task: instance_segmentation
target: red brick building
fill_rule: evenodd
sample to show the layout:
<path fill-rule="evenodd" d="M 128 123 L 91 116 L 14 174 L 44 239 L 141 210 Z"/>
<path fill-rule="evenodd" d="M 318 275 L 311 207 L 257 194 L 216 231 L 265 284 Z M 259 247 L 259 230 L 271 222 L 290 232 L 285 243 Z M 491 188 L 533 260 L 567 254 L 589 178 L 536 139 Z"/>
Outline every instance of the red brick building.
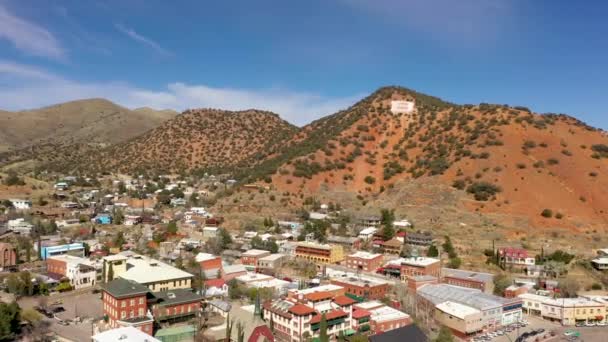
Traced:
<path fill-rule="evenodd" d="M 374 254 L 362 251 L 357 252 L 347 256 L 345 262 L 345 266 L 354 269 L 369 272 L 375 272 L 378 268 L 382 266 L 384 258 L 382 254 Z"/>
<path fill-rule="evenodd" d="M 130 280 L 118 278 L 104 285 L 102 295 L 103 309 L 104 315 L 108 316 L 108 324 L 113 328 L 124 326 L 132 326 L 139 329 L 145 333 L 153 336 L 153 318 L 148 309 L 148 299 L 151 295 L 147 287 Z"/>
<path fill-rule="evenodd" d="M 377 280 L 374 278 L 335 278 L 331 280 L 331 284 L 344 287 L 346 293 L 359 297 L 367 299 L 380 299 L 385 298 L 390 287 L 387 281 Z"/>
<path fill-rule="evenodd" d="M 493 282 L 494 274 L 456 269 L 443 268 L 441 282 L 451 285 L 476 289 L 480 290 L 486 293 L 492 293 L 494 286 Z"/>
<path fill-rule="evenodd" d="M 154 302 L 152 305 L 152 312 L 155 320 L 159 322 L 171 322 L 171 323 L 189 320 L 194 317 L 200 310 L 203 297 L 190 289 L 175 289 L 173 290 L 154 293 Z"/>
<path fill-rule="evenodd" d="M 244 265 L 256 267 L 258 263 L 258 260 L 271 254 L 270 251 L 256 249 L 252 249 L 245 252 L 241 255 L 241 263 Z"/>
<path fill-rule="evenodd" d="M 440 260 L 432 258 L 424 257 L 411 257 L 402 259 L 401 260 L 401 270 L 400 274 L 402 281 L 406 282 L 409 277 L 418 276 L 422 276 L 429 275 L 435 277 L 440 277 L 441 269 L 441 265 Z"/>
<path fill-rule="evenodd" d="M 7 243 L 0 243 L 0 267 L 1 269 L 5 269 L 16 265 L 16 253 L 15 249 L 11 244 Z"/>

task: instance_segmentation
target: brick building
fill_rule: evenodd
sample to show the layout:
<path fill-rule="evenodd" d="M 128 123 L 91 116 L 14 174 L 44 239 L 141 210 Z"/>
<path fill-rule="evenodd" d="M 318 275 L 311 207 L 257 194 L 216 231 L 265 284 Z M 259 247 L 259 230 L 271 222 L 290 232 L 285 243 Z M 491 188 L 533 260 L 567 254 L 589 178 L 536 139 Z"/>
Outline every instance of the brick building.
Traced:
<path fill-rule="evenodd" d="M 351 254 L 347 256 L 345 262 L 345 266 L 353 269 L 358 270 L 369 272 L 373 272 L 377 269 L 382 266 L 384 258 L 382 254 L 374 254 L 363 251 L 358 251 L 357 253 Z"/>
<path fill-rule="evenodd" d="M 412 324 L 414 320 L 408 314 L 393 308 L 385 305 L 378 301 L 368 301 L 370 302 L 365 302 L 354 305 L 355 314 L 359 311 L 363 310 L 363 313 L 369 313 L 370 327 L 371 334 L 378 334 L 384 332 L 389 331 Z M 359 317 L 359 314 L 355 315 Z"/>
<path fill-rule="evenodd" d="M 442 271 L 441 282 L 447 284 L 464 287 L 478 289 L 486 293 L 493 293 L 494 286 L 493 282 L 494 274 L 455 269 L 443 268 Z"/>
<path fill-rule="evenodd" d="M 243 265 L 250 266 L 254 268 L 257 267 L 258 261 L 260 259 L 268 256 L 272 253 L 270 251 L 255 249 L 251 249 L 241 254 L 241 262 Z"/>
<path fill-rule="evenodd" d="M 0 243 L 0 269 L 3 270 L 5 269 L 16 265 L 16 258 L 17 260 L 15 248 L 10 244 L 8 243 Z"/>
<path fill-rule="evenodd" d="M 401 265 L 401 270 L 400 274 L 402 281 L 406 281 L 410 277 L 414 276 L 418 276 L 429 275 L 435 277 L 440 277 L 441 269 L 441 265 L 440 260 L 432 258 L 426 257 L 412 257 L 400 259 Z"/>
<path fill-rule="evenodd" d="M 389 282 L 384 281 L 369 277 L 361 277 L 357 278 L 353 277 L 349 277 L 345 278 L 333 278 L 330 280 L 331 284 L 344 287 L 346 293 L 365 299 L 381 299 L 386 297 L 389 287 Z"/>
<path fill-rule="evenodd" d="M 499 261 L 506 266 L 519 267 L 525 267 L 535 265 L 535 259 L 533 256 L 529 256 L 527 250 L 520 248 L 508 247 L 498 248 Z"/>
<path fill-rule="evenodd" d="M 152 312 L 155 320 L 159 322 L 168 322 L 172 323 L 186 321 L 196 316 L 196 315 L 200 310 L 203 296 L 196 293 L 190 289 L 176 289 L 166 292 L 160 292 L 154 293 L 154 304 L 152 304 Z"/>
<path fill-rule="evenodd" d="M 128 326 L 132 326 L 152 336 L 153 336 L 153 318 L 148 307 L 148 299 L 150 295 L 148 287 L 139 284 L 133 281 L 119 278 L 106 284 L 103 288 L 102 292 L 103 312 L 108 318 L 108 324 L 113 328 Z"/>
<path fill-rule="evenodd" d="M 93 286 L 95 285 L 97 278 L 97 272 L 91 261 L 87 259 L 65 254 L 50 257 L 46 260 L 47 272 L 51 274 L 55 274 L 68 279 L 71 285 L 74 289 L 78 289 Z"/>

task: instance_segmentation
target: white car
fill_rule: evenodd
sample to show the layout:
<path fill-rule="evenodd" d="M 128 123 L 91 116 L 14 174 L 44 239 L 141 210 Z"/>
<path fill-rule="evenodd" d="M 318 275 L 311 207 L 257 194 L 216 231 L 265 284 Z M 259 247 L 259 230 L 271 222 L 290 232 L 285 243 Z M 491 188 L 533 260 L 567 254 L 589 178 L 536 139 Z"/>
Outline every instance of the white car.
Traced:
<path fill-rule="evenodd" d="M 596 326 L 596 323 L 592 322 L 587 322 L 585 325 L 585 326 L 590 327 Z"/>
<path fill-rule="evenodd" d="M 595 324 L 598 326 L 608 326 L 608 323 L 604 322 L 599 322 Z"/>

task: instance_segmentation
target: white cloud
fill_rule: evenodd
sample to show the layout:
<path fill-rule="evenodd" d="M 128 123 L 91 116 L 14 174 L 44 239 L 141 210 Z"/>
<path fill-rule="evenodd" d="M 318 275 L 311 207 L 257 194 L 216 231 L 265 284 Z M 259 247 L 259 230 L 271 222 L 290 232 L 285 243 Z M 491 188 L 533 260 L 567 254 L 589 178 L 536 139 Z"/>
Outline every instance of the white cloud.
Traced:
<path fill-rule="evenodd" d="M 138 33 L 134 30 L 126 27 L 120 24 L 116 24 L 115 26 L 118 30 L 137 42 L 150 47 L 157 52 L 162 55 L 168 56 L 172 56 L 173 53 L 161 47 L 157 42 Z"/>
<path fill-rule="evenodd" d="M 12 14 L 4 7 L 0 4 L 0 39 L 7 40 L 13 44 L 18 49 L 26 53 L 31 55 L 47 57 L 60 60 L 65 58 L 66 53 L 62 46 L 52 33 L 34 23 L 27 21 Z"/>
<path fill-rule="evenodd" d="M 274 88 L 259 90 L 232 88 L 220 88 L 203 85 L 191 85 L 179 82 L 171 83 L 161 90 L 154 90 L 135 87 L 124 82 L 92 83 L 77 82 L 31 66 L 0 60 L 0 105 L 7 110 L 19 110 L 44 106 L 72 100 L 97 97 L 105 98 L 129 108 L 134 108 L 146 106 L 161 109 L 167 108 L 179 111 L 189 108 L 217 108 L 229 110 L 241 110 L 253 108 L 272 111 L 279 114 L 289 122 L 299 125 L 306 124 L 313 120 L 348 107 L 361 98 L 361 94 L 344 97 L 332 98 L 310 93 Z"/>

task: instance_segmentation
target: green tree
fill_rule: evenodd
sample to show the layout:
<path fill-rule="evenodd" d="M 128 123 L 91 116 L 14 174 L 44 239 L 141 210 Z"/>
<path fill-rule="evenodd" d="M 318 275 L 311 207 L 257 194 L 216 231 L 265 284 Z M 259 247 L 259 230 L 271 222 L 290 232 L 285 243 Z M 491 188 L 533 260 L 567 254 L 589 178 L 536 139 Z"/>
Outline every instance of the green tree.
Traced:
<path fill-rule="evenodd" d="M 434 341 L 435 342 L 454 342 L 454 337 L 451 330 L 445 326 L 442 326 L 437 337 Z"/>
<path fill-rule="evenodd" d="M 121 248 L 126 242 L 124 235 L 125 234 L 121 231 L 119 231 L 115 237 L 113 242 L 113 246 L 119 248 Z"/>
<path fill-rule="evenodd" d="M 431 245 L 428 250 L 427 253 L 427 257 L 437 257 L 439 256 L 439 252 L 436 246 L 435 245 Z"/>
<path fill-rule="evenodd" d="M 34 291 L 34 287 L 31 274 L 27 271 L 25 271 L 20 273 L 20 279 L 23 285 L 23 293 L 21 294 L 28 296 L 32 296 Z"/>
<path fill-rule="evenodd" d="M 167 228 L 167 232 L 170 234 L 174 235 L 176 234 L 178 230 L 177 225 L 175 221 L 171 221 L 168 225 Z"/>
<path fill-rule="evenodd" d="M 107 274 L 108 282 L 112 281 L 114 278 L 113 264 L 110 263 Z"/>
<path fill-rule="evenodd" d="M 119 225 L 123 224 L 124 220 L 124 215 L 122 211 L 123 210 L 117 209 L 114 212 L 113 219 L 113 223 L 117 225 Z"/>
<path fill-rule="evenodd" d="M 319 338 L 320 342 L 329 342 L 329 338 L 327 333 L 327 329 L 328 327 L 325 313 L 323 313 L 321 317 L 320 325 Z"/>
<path fill-rule="evenodd" d="M 508 275 L 504 273 L 500 273 L 500 274 L 495 275 L 493 279 L 494 287 L 494 294 L 498 296 L 503 296 L 506 289 L 508 287 L 513 284 L 512 283 L 512 279 Z"/>
<path fill-rule="evenodd" d="M 232 237 L 226 229 L 222 228 L 220 228 L 219 231 L 220 245 L 222 249 L 223 250 L 229 247 L 227 246 L 229 245 L 233 242 Z"/>
<path fill-rule="evenodd" d="M 21 310 L 19 306 L 15 301 L 9 304 L 1 302 L 0 305 L 0 341 L 10 341 L 14 340 L 15 335 L 20 332 L 20 314 Z"/>

